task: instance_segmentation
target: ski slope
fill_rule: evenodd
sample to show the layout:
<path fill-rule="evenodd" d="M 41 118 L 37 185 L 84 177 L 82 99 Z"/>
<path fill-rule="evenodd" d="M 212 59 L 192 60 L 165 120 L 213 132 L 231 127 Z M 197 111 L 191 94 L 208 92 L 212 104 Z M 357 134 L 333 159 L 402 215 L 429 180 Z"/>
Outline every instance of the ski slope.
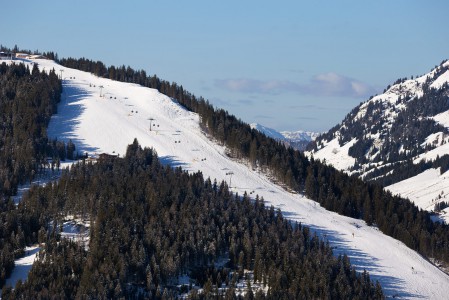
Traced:
<path fill-rule="evenodd" d="M 200 130 L 198 114 L 187 111 L 171 99 L 155 90 L 133 84 L 117 82 L 95 76 L 88 73 L 63 67 L 50 60 L 34 60 L 41 69 L 49 70 L 54 69 L 63 76 L 63 95 L 57 113 L 51 120 L 48 130 L 49 136 L 61 140 L 71 139 L 76 145 L 77 151 L 91 155 L 105 153 L 123 156 L 128 145 L 136 138 L 142 146 L 149 146 L 155 148 L 161 160 L 165 163 L 181 167 L 191 172 L 201 171 L 205 177 L 227 181 L 235 192 L 262 196 L 268 204 L 281 209 L 286 217 L 309 226 L 324 238 L 329 240 L 336 254 L 347 253 L 358 270 L 366 269 L 375 280 L 379 280 L 386 295 L 407 298 L 446 299 L 449 294 L 449 277 L 419 255 L 396 240 L 383 234 L 374 227 L 367 226 L 363 221 L 353 219 L 325 210 L 318 204 L 298 194 L 290 193 L 272 182 L 264 176 L 242 164 L 228 158 L 225 153 L 225 148 L 209 140 Z"/>

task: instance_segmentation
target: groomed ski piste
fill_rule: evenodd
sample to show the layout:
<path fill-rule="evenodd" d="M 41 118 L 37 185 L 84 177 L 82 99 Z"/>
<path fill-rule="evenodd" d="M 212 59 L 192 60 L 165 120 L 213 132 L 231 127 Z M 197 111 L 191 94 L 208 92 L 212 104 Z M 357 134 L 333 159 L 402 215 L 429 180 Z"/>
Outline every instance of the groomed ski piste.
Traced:
<path fill-rule="evenodd" d="M 136 138 L 142 146 L 153 147 L 163 163 L 181 167 L 190 172 L 201 171 L 205 178 L 224 180 L 231 186 L 231 190 L 242 195 L 245 191 L 252 197 L 258 195 L 264 198 L 266 205 L 281 209 L 285 217 L 308 226 L 324 239 L 329 241 L 336 255 L 346 253 L 358 271 L 367 270 L 372 278 L 380 282 L 387 297 L 439 299 L 447 299 L 449 292 L 449 277 L 417 253 L 398 241 L 384 234 L 374 227 L 367 226 L 364 221 L 349 218 L 326 210 L 317 203 L 299 194 L 289 192 L 268 179 L 265 175 L 251 169 L 246 165 L 230 159 L 226 154 L 226 149 L 210 140 L 200 129 L 199 116 L 185 109 L 174 100 L 154 90 L 134 84 L 118 82 L 98 77 L 89 73 L 63 67 L 50 60 L 21 61 L 30 64 L 37 63 L 40 69 L 48 71 L 52 69 L 63 76 L 63 89 L 62 100 L 58 107 L 58 113 L 52 117 L 48 130 L 49 137 L 64 141 L 73 140 L 79 153 L 87 153 L 92 156 L 104 153 L 123 156 L 128 145 Z"/>

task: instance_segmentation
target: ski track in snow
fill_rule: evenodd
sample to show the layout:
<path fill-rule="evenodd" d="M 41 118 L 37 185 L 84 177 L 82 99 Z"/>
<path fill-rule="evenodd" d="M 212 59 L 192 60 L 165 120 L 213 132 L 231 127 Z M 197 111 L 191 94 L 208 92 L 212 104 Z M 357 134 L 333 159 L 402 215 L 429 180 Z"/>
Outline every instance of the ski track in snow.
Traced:
<path fill-rule="evenodd" d="M 14 287 L 20 279 L 23 283 L 25 281 L 36 257 L 40 250 L 39 246 L 35 246 L 27 247 L 25 249 L 25 256 L 21 258 L 15 260 L 15 266 L 13 271 L 10 277 L 6 281 L 6 285 L 10 285 L 10 286 Z M 0 292 L 0 299 L 1 297 L 1 290 Z"/>
<path fill-rule="evenodd" d="M 205 177 L 232 182 L 231 189 L 239 194 L 255 192 L 250 196 L 261 195 L 267 204 L 281 209 L 284 215 L 291 220 L 300 222 L 314 230 L 318 235 L 329 241 L 336 255 L 346 253 L 358 271 L 365 269 L 370 272 L 371 278 L 380 282 L 386 295 L 407 298 L 422 298 L 443 299 L 449 296 L 449 277 L 414 251 L 406 247 L 403 243 L 385 235 L 375 228 L 367 226 L 363 221 L 349 218 L 323 209 L 320 205 L 298 194 L 291 193 L 244 165 L 229 159 L 225 153 L 225 148 L 210 141 L 200 130 L 198 114 L 187 111 L 171 99 L 155 90 L 133 84 L 117 82 L 95 76 L 88 73 L 63 67 L 50 60 L 35 60 L 41 69 L 63 71 L 63 89 L 62 100 L 58 107 L 58 113 L 52 117 L 48 130 L 48 136 L 67 141 L 71 138 L 79 152 L 93 154 L 106 153 L 124 155 L 128 144 L 136 137 L 142 146 L 154 147 L 162 162 L 175 166 L 179 166 L 190 172 L 201 171 Z M 154 119 L 150 131 L 150 118 Z M 103 86 L 101 98 L 99 86 Z M 232 170 L 233 175 L 225 175 Z"/>

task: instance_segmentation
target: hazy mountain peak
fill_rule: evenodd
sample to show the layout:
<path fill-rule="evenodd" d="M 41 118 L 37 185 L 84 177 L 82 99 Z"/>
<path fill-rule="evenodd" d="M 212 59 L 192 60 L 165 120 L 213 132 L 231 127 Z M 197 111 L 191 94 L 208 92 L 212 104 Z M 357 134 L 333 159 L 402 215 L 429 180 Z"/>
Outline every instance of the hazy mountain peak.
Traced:
<path fill-rule="evenodd" d="M 263 133 L 267 136 L 286 143 L 290 146 L 301 151 L 305 150 L 308 144 L 314 140 L 319 136 L 319 133 L 305 131 L 301 130 L 295 131 L 284 131 L 280 132 L 268 127 L 262 125 L 257 123 L 250 124 L 252 129 L 255 129 L 262 133 Z"/>
<path fill-rule="evenodd" d="M 250 125 L 252 129 L 255 129 L 260 132 L 266 135 L 267 136 L 277 140 L 284 141 L 285 139 L 285 137 L 279 132 L 274 129 L 273 129 L 257 123 L 251 123 Z"/>

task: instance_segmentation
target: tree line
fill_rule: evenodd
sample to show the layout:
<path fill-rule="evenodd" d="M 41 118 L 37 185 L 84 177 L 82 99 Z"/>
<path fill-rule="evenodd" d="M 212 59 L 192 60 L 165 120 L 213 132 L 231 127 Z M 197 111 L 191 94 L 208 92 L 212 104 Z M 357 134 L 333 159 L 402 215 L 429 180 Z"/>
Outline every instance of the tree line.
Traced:
<path fill-rule="evenodd" d="M 47 127 L 51 117 L 56 111 L 61 96 L 62 86 L 54 70 L 47 72 L 40 72 L 36 63 L 30 68 L 21 63 L 10 64 L 2 63 L 0 67 L 0 286 L 2 286 L 14 266 L 14 258 L 22 255 L 25 244 L 35 240 L 33 236 L 27 236 L 28 232 L 12 201 L 9 197 L 16 194 L 18 185 L 30 182 L 45 168 L 52 167 L 61 160 L 73 154 L 75 150 L 74 144 L 70 142 L 66 145 L 63 141 L 49 140 L 47 136 Z"/>
<path fill-rule="evenodd" d="M 162 165 L 155 151 L 149 148 L 142 149 L 136 140 L 128 148 L 125 157 L 94 163 L 81 162 L 65 172 L 59 181 L 31 190 L 17 209 L 29 213 L 36 223 L 34 231 L 45 244 L 31 270 L 27 281 L 18 283 L 14 291 L 7 287 L 3 289 L 3 299 L 24 298 L 98 298 L 173 299 L 186 292 L 192 299 L 207 299 L 216 298 L 237 299 L 237 283 L 245 279 L 249 290 L 244 299 L 299 299 L 322 298 L 346 299 L 350 298 L 379 299 L 384 297 L 380 285 L 372 281 L 367 272 L 357 273 L 351 265 L 347 256 L 335 257 L 329 245 L 321 240 L 306 227 L 288 222 L 275 207 L 265 207 L 263 198 L 252 201 L 246 194 L 241 196 L 231 193 L 226 183 L 204 179 L 201 173 L 189 174 L 181 169 Z M 85 251 L 82 245 L 60 239 L 58 229 L 66 215 L 88 216 L 91 220 L 89 251 Z M 177 278 L 185 274 L 189 276 L 191 284 L 178 287 Z M 267 287 L 266 292 L 260 290 L 254 293 L 250 286 L 256 283 Z M 254 274 L 252 278 L 247 277 L 248 269 Z M 226 264 L 216 264 L 220 260 L 225 260 Z"/>
<path fill-rule="evenodd" d="M 3 62 L 0 66 L 0 109 L 1 113 L 0 118 L 0 171 L 0 195 L 15 195 L 17 185 L 29 180 L 37 173 L 40 166 L 45 164 L 48 155 L 53 156 L 53 152 L 58 152 L 56 142 L 49 141 L 46 132 L 51 115 L 56 111 L 61 96 L 62 86 L 53 69 L 50 73 L 40 72 L 36 64 L 31 70 L 23 64 L 14 64 L 8 65 Z"/>
<path fill-rule="evenodd" d="M 129 67 L 111 68 L 102 68 L 104 64 L 83 59 L 68 59 L 59 61 L 67 66 L 81 69 L 85 71 L 98 70 L 98 76 L 113 77 L 112 79 L 139 83 L 152 88 L 156 88 L 163 93 L 176 99 L 181 105 L 200 114 L 202 129 L 213 138 L 227 147 L 229 156 L 247 161 L 253 168 L 259 168 L 273 176 L 273 179 L 291 189 L 305 193 L 312 199 L 319 201 L 327 208 L 343 214 L 364 219 L 370 224 L 377 224 L 382 231 L 403 241 L 412 248 L 430 257 L 436 257 L 447 262 L 447 229 L 445 225 L 431 223 L 428 214 L 417 210 L 410 202 L 390 195 L 376 185 L 363 183 L 317 161 L 307 159 L 304 155 L 273 140 L 256 131 L 224 110 L 216 109 L 206 100 L 194 96 L 175 83 L 171 83 L 161 80 L 155 76 L 146 76 L 145 71 L 135 71 Z M 67 211 L 78 212 L 89 212 L 95 215 L 99 208 L 90 203 L 96 198 L 92 195 L 87 201 L 66 202 L 65 198 L 70 194 L 66 193 L 50 201 L 49 209 L 52 213 L 39 213 L 48 199 L 38 196 L 38 201 L 32 206 L 18 205 L 17 218 L 27 218 L 18 222 L 25 224 L 23 234 L 26 243 L 37 240 L 44 235 L 53 236 L 46 228 L 51 219 L 61 220 L 61 206 Z M 75 179 L 78 172 L 89 179 L 90 174 L 81 171 L 85 167 L 81 166 L 68 176 Z M 117 286 L 109 283 L 102 293 L 111 293 Z M 385 220 L 390 217 L 395 218 L 391 225 L 385 224 Z M 215 284 L 217 275 L 205 281 Z M 112 203 L 121 209 L 125 202 Z M 123 285 L 118 285 L 118 293 L 123 292 Z M 154 294 L 163 293 L 160 289 L 154 288 Z M 36 192 L 41 193 L 40 189 L 32 189 L 32 193 Z M 421 235 L 415 229 L 421 227 Z M 96 199 L 101 203 L 106 198 Z M 4 203 L 12 207 L 11 202 Z M 162 280 L 159 276 L 155 282 Z M 102 283 L 107 282 L 101 277 Z M 46 240 L 49 246 L 51 240 Z M 210 273 L 217 274 L 219 270 Z M 242 260 L 246 260 L 243 253 Z M 174 266 L 178 260 L 174 259 Z"/>
<path fill-rule="evenodd" d="M 228 150 L 228 155 L 236 159 L 245 159 L 251 167 L 258 168 L 270 175 L 274 180 L 288 188 L 301 193 L 305 193 L 308 198 L 318 201 L 326 209 L 348 216 L 365 220 L 370 225 L 377 225 L 382 232 L 403 242 L 409 247 L 430 258 L 435 258 L 449 265 L 449 231 L 448 225 L 432 222 L 429 213 L 421 210 L 408 200 L 392 195 L 376 183 L 365 183 L 360 179 L 349 176 L 319 161 L 307 158 L 301 153 L 250 128 L 250 126 L 223 109 L 215 108 L 206 100 L 190 93 L 176 83 L 171 83 L 160 79 L 155 75 L 146 77 L 145 71 L 135 71 L 129 67 L 105 67 L 102 62 L 89 60 L 84 58 L 78 59 L 68 58 L 59 61 L 65 66 L 79 69 L 85 71 L 104 70 L 96 75 L 118 80 L 122 79 L 156 89 L 165 94 L 175 99 L 182 105 L 188 109 L 199 114 L 203 130 L 219 143 L 225 145 Z M 439 110 L 440 106 L 431 106 L 432 111 Z"/>

